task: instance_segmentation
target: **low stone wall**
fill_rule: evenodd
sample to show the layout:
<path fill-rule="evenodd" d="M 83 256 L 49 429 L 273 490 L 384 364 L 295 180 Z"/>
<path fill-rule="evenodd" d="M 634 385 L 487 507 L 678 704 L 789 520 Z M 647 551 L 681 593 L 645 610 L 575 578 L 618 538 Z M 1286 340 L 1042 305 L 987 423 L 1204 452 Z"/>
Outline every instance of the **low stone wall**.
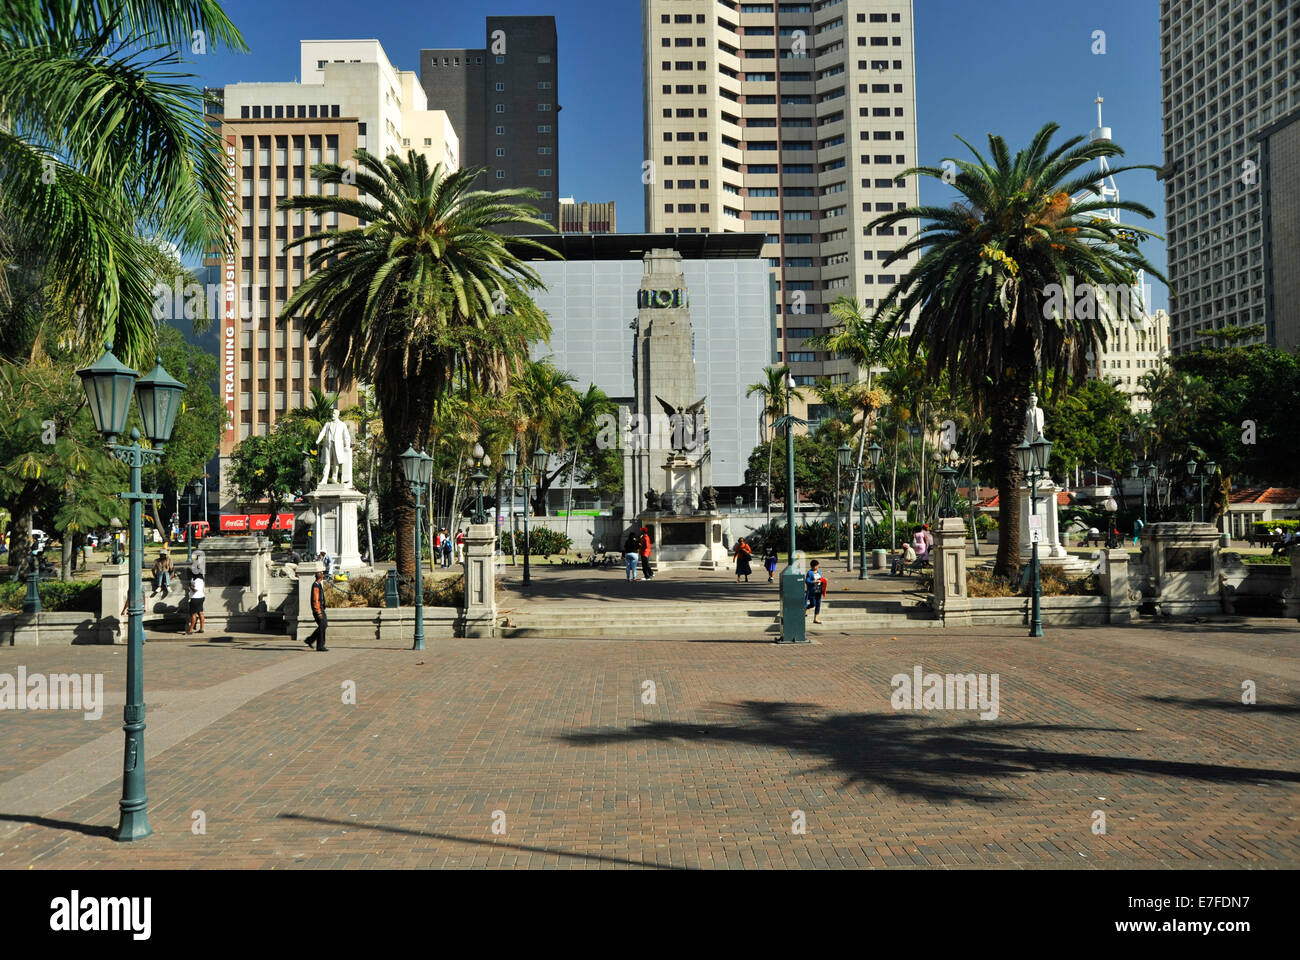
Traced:
<path fill-rule="evenodd" d="M 1040 598 L 1041 614 L 1045 626 L 1062 625 L 1098 625 L 1111 623 L 1108 598 L 1100 596 L 1050 596 Z M 971 598 L 968 615 L 969 626 L 1029 626 L 1031 600 L 1027 597 Z"/>
<path fill-rule="evenodd" d="M 338 640 L 375 640 L 401 642 L 409 646 L 414 638 L 415 612 L 413 607 L 388 608 L 348 607 L 330 607 L 328 611 L 327 640 L 331 642 Z M 454 638 L 457 634 L 462 615 L 457 608 L 425 606 L 423 615 L 425 640 Z M 315 622 L 309 617 L 292 623 L 288 632 L 301 642 L 315 630 Z"/>
<path fill-rule="evenodd" d="M 1234 555 L 1225 553 L 1220 578 L 1224 613 L 1253 616 L 1275 616 L 1296 617 L 1300 615 L 1300 557 L 1294 558 L 1291 564 L 1246 564 Z"/>
<path fill-rule="evenodd" d="M 70 635 L 72 644 L 112 643 L 112 639 L 101 627 L 97 618 L 84 612 L 44 612 L 37 614 L 9 613 L 0 614 L 0 645 L 38 645 L 40 635 L 65 637 Z"/>

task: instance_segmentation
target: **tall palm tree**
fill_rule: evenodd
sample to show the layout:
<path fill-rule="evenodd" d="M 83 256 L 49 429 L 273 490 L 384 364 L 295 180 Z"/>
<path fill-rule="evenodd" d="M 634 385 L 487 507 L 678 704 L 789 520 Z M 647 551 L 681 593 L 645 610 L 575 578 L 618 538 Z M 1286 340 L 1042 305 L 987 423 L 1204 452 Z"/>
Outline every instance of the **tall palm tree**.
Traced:
<path fill-rule="evenodd" d="M 763 379 L 746 387 L 746 397 L 757 395 L 762 399 L 762 409 L 760 413 L 760 429 L 768 438 L 768 460 L 766 477 L 767 503 L 766 523 L 771 523 L 772 459 L 776 420 L 784 415 L 787 403 L 794 399 L 803 399 L 804 395 L 798 388 L 792 388 L 786 383 L 791 368 L 784 366 L 765 367 Z"/>
<path fill-rule="evenodd" d="M 1129 290 L 1139 269 L 1165 279 L 1143 256 L 1137 245 L 1152 233 L 1102 217 L 1102 211 L 1115 207 L 1150 218 L 1154 214 L 1141 204 L 1100 199 L 1094 191 L 1099 177 L 1094 162 L 1124 152 L 1112 141 L 1083 142 L 1081 135 L 1051 147 L 1057 124 L 1047 124 L 1034 137 L 1029 146 L 1012 156 L 1003 137 L 988 135 L 991 162 L 963 140 L 976 160 L 952 159 L 959 171 L 953 184 L 964 200 L 953 205 L 907 208 L 877 218 L 867 229 L 920 219 L 927 221 L 911 240 L 886 259 L 886 266 L 920 252 L 919 259 L 879 303 L 877 317 L 891 316 L 891 329 L 910 318 L 914 324 L 908 344 L 914 353 L 925 344 L 929 349 L 927 368 L 931 379 L 945 371 L 971 391 L 977 415 L 991 417 L 994 477 L 999 490 L 1000 539 L 994 572 L 1008 577 L 1019 565 L 1019 470 L 1014 451 L 1021 438 L 1028 394 L 1051 378 L 1060 383 L 1086 376 L 1086 354 L 1093 342 L 1105 342 L 1104 309 L 1073 310 L 1056 294 L 1089 288 L 1104 301 L 1107 290 Z M 943 167 L 918 167 L 904 173 L 952 179 Z M 1154 166 L 1113 167 L 1111 175 Z"/>
<path fill-rule="evenodd" d="M 190 49 L 198 37 L 206 46 L 246 50 L 243 39 L 215 0 L 6 0 L 0 40 L 0 233 L 39 230 L 41 274 L 55 334 L 95 353 L 108 338 L 125 361 L 138 365 L 153 357 L 156 322 L 153 315 L 158 239 L 194 255 L 222 246 L 229 241 L 225 199 L 227 183 L 221 137 L 205 123 L 202 90 L 174 68 L 181 63 L 177 48 Z"/>
<path fill-rule="evenodd" d="M 323 358 L 345 377 L 373 383 L 387 440 L 397 533 L 397 566 L 404 575 L 413 575 L 413 499 L 395 459 L 409 446 L 428 446 L 435 400 L 456 386 L 501 395 L 527 360 L 529 343 L 549 335 L 549 322 L 528 295 L 543 285 L 536 271 L 517 252 L 528 246 L 554 256 L 545 245 L 520 237 L 506 237 L 495 230 L 514 224 L 553 230 L 526 201 L 540 196 L 535 190 L 472 191 L 478 168 L 451 172 L 438 165 L 433 167 L 416 151 L 381 159 L 364 150 L 354 152 L 356 169 L 337 164 L 313 164 L 312 175 L 337 194 L 286 198 L 277 208 L 344 217 L 358 226 L 317 230 L 286 243 L 285 249 L 318 241 L 308 258 L 312 272 L 283 306 L 282 315 L 300 317 L 306 335 L 319 338 Z M 351 196 L 353 186 L 365 193 L 364 199 Z"/>

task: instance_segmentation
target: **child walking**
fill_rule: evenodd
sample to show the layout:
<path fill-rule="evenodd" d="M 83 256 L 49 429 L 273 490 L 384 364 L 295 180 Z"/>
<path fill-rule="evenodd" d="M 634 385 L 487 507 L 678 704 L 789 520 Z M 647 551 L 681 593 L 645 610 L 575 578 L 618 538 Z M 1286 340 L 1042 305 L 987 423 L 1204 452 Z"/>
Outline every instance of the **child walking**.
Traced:
<path fill-rule="evenodd" d="M 818 569 L 820 563 L 816 558 L 810 561 L 810 568 L 805 577 L 806 591 L 806 609 L 814 609 L 814 623 L 820 624 L 820 611 L 822 599 L 824 595 L 827 582 Z"/>

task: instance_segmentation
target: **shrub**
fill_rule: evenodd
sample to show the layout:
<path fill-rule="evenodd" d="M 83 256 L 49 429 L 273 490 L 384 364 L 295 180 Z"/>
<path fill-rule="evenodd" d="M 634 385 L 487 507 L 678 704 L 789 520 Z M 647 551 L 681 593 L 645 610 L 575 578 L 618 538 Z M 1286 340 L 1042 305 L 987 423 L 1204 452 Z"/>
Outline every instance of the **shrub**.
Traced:
<path fill-rule="evenodd" d="M 1300 531 L 1300 520 L 1274 520 L 1270 521 L 1255 521 L 1252 525 L 1257 536 L 1258 535 L 1268 533 L 1276 529 L 1280 528 L 1284 534 L 1295 531 Z"/>
<path fill-rule="evenodd" d="M 386 576 L 371 577 L 357 577 L 345 583 L 328 583 L 325 594 L 326 608 L 381 608 L 386 606 Z M 425 578 L 423 585 L 424 606 L 441 607 L 461 607 L 464 600 L 464 574 L 451 577 Z M 410 607 L 414 604 L 414 583 L 399 579 L 398 588 L 399 604 Z"/>
<path fill-rule="evenodd" d="M 1095 573 L 1082 577 L 1068 577 L 1052 566 L 1041 566 L 1040 571 L 1040 587 L 1042 596 L 1076 596 L 1101 594 L 1100 583 Z M 984 570 L 967 570 L 967 586 L 970 597 L 1002 597 L 1029 596 L 1031 591 L 1028 580 L 996 578 Z"/>
<path fill-rule="evenodd" d="M 548 556 L 566 553 L 573 545 L 572 538 L 561 532 L 545 527 L 530 528 L 528 536 L 529 556 Z M 498 539 L 498 549 L 506 553 L 510 553 L 511 531 L 507 529 L 502 531 Z M 514 552 L 522 554 L 525 543 L 522 528 L 514 533 Z"/>
<path fill-rule="evenodd" d="M 43 612 L 86 612 L 98 615 L 100 604 L 100 579 L 90 581 L 41 581 L 39 591 Z M 0 584 L 0 609 L 21 610 L 28 586 L 25 581 Z"/>

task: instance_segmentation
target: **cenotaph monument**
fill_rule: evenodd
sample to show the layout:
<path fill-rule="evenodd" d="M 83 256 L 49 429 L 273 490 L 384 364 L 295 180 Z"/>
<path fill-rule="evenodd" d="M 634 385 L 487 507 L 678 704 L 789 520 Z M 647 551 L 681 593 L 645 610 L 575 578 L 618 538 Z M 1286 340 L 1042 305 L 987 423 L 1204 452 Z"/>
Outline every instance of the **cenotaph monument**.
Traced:
<path fill-rule="evenodd" d="M 338 410 L 334 409 L 318 435 L 317 441 L 321 459 L 321 481 L 314 491 L 304 496 L 310 505 L 313 554 L 323 550 L 333 558 L 336 571 L 352 571 L 365 569 L 367 565 L 360 558 L 357 528 L 358 505 L 365 502 L 365 496 L 353 488 L 352 467 L 353 442 L 349 428 L 340 418 Z"/>
<path fill-rule="evenodd" d="M 638 294 L 634 341 L 634 398 L 632 408 L 624 413 L 624 521 L 649 528 L 657 566 L 717 567 L 728 562 L 723 533 L 726 522 L 718 512 L 711 477 L 706 398 L 697 395 L 689 301 L 679 251 L 653 248 L 643 256 L 644 271 Z"/>

